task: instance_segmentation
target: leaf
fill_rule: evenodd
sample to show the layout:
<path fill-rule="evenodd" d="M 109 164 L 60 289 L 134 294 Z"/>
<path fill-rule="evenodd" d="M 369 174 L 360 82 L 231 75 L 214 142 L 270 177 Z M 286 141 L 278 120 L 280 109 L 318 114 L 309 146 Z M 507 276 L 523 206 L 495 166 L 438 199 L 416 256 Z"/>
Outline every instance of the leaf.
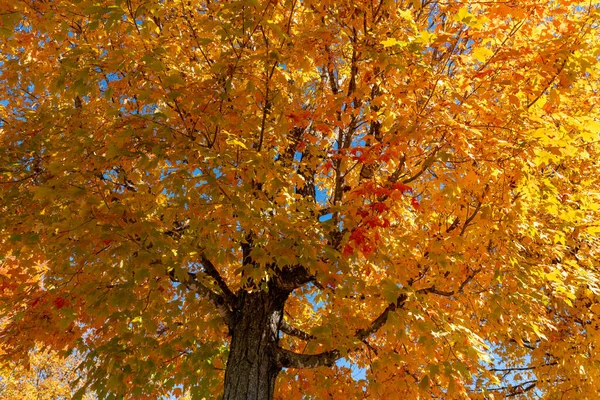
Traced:
<path fill-rule="evenodd" d="M 491 49 L 484 47 L 479 47 L 474 50 L 473 51 L 473 58 L 477 61 L 481 63 L 485 63 L 488 59 L 488 58 L 494 54 L 494 53 Z"/>
<path fill-rule="evenodd" d="M 474 20 L 476 18 L 469 11 L 468 7 L 463 7 L 459 9 L 459 11 L 455 14 L 454 19 L 455 21 L 460 22 L 468 23 Z"/>
<path fill-rule="evenodd" d="M 413 197 L 411 199 L 411 205 L 415 210 L 419 210 L 421 206 L 417 198 Z"/>
<path fill-rule="evenodd" d="M 242 142 L 236 139 L 228 139 L 227 142 L 228 144 L 241 147 L 246 150 L 248 149 L 246 145 Z"/>
<path fill-rule="evenodd" d="M 55 195 L 55 190 L 49 187 L 40 186 L 33 189 L 34 193 L 34 195 L 33 199 L 36 200 L 41 200 L 52 197 Z"/>
<path fill-rule="evenodd" d="M 394 38 L 389 38 L 380 42 L 384 47 L 385 48 L 392 47 L 398 45 L 405 45 L 406 43 L 398 40 Z"/>

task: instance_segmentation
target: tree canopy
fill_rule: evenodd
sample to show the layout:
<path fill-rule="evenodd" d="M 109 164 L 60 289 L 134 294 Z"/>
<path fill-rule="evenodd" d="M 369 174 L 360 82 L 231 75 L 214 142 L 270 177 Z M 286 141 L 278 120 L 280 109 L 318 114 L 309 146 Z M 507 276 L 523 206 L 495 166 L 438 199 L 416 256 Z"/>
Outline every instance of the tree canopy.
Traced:
<path fill-rule="evenodd" d="M 155 398 L 162 395 L 233 399 L 412 398 L 597 398 L 600 393 L 600 298 L 598 253 L 600 229 L 599 9 L 597 1 L 285 0 L 115 0 L 0 1 L 0 357 L 24 363 L 35 348 L 82 354 L 86 381 L 79 393 L 94 392 L 99 398 Z"/>
<path fill-rule="evenodd" d="M 36 349 L 31 351 L 25 365 L 14 362 L 8 362 L 0 364 L 0 400 L 12 400 L 16 399 L 29 400 L 51 400 L 70 399 L 77 388 L 77 384 L 82 385 L 82 376 L 78 373 L 77 368 L 82 359 L 76 353 L 64 358 L 55 351 L 40 351 Z M 93 394 L 89 393 L 83 398 L 87 400 L 94 400 Z"/>

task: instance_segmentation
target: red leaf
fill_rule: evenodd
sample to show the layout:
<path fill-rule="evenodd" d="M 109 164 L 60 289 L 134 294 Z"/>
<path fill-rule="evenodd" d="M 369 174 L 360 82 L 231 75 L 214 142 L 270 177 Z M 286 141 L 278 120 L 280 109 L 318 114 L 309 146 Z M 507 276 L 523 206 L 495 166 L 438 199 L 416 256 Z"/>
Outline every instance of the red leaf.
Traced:
<path fill-rule="evenodd" d="M 396 190 L 400 190 L 402 193 L 411 192 L 413 191 L 411 187 L 403 183 L 399 182 L 394 184 L 393 183 L 392 189 Z"/>
<path fill-rule="evenodd" d="M 370 214 L 366 211 L 362 210 L 357 210 L 359 211 L 356 211 L 357 216 L 361 216 L 359 217 L 364 218 L 368 216 Z"/>
<path fill-rule="evenodd" d="M 64 307 L 67 303 L 67 302 L 68 301 L 61 297 L 57 297 L 53 302 L 53 303 L 58 311 L 59 310 Z"/>
<path fill-rule="evenodd" d="M 411 205 L 417 210 L 421 209 L 420 208 L 420 204 L 418 200 L 414 197 L 412 198 L 411 199 Z"/>
<path fill-rule="evenodd" d="M 346 245 L 343 250 L 343 256 L 346 257 L 350 256 L 351 255 L 354 253 L 354 250 L 352 246 L 348 245 Z"/>
<path fill-rule="evenodd" d="M 386 205 L 383 203 L 376 203 L 371 205 L 371 208 L 380 214 L 388 209 L 387 205 Z"/>
<path fill-rule="evenodd" d="M 373 244 L 365 243 L 362 245 L 361 246 L 361 252 L 366 256 L 368 256 L 374 251 L 375 247 Z"/>
<path fill-rule="evenodd" d="M 360 245 L 361 244 L 365 241 L 364 230 L 363 228 L 359 228 L 354 230 L 353 230 L 350 236 L 350 240 Z"/>
<path fill-rule="evenodd" d="M 362 154 L 357 157 L 356 156 L 356 161 L 363 163 L 368 159 L 368 155 L 366 153 L 362 153 Z"/>
<path fill-rule="evenodd" d="M 363 222 L 371 228 L 373 228 L 379 226 L 380 224 L 379 220 L 375 217 L 372 217 L 367 219 Z"/>
<path fill-rule="evenodd" d="M 323 165 L 323 172 L 326 174 L 328 174 L 334 167 L 333 161 L 329 160 Z"/>

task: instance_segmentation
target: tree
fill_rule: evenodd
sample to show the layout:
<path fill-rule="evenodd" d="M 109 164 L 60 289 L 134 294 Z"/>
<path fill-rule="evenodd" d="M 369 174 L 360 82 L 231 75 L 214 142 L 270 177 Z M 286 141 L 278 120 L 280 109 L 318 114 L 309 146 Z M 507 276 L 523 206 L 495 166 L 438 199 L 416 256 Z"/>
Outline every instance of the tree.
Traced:
<path fill-rule="evenodd" d="M 75 353 L 65 358 L 54 352 L 33 350 L 29 355 L 27 368 L 12 362 L 0 365 L 0 399 L 4 400 L 23 399 L 46 399 L 50 400 L 69 399 L 73 396 L 73 390 L 69 383 L 80 379 L 76 369 L 81 360 Z M 86 399 L 93 399 L 92 395 L 86 395 Z"/>
<path fill-rule="evenodd" d="M 54 1 L 2 2 L 0 174 L 0 302 L 6 322 L 0 334 L 3 357 L 22 361 L 36 345 L 85 355 L 86 384 L 79 393 L 92 389 L 101 398 L 152 398 L 189 392 L 192 398 L 256 399 L 285 398 L 468 398 L 518 397 L 597 398 L 600 389 L 598 255 L 600 187 L 598 163 L 600 123 L 598 6 L 596 2 L 526 0 L 517 2 L 269 0 L 217 1 Z M 362 376 L 352 379 L 348 365 L 362 369 Z"/>

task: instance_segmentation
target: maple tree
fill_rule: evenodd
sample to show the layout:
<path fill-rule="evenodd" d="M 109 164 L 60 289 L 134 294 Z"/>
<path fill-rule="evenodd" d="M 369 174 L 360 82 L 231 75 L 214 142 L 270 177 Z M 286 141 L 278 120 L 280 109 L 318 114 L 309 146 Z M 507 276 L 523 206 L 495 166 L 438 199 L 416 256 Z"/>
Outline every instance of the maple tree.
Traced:
<path fill-rule="evenodd" d="M 32 350 L 27 359 L 27 366 L 20 365 L 15 362 L 4 363 L 0 365 L 0 399 L 5 400 L 21 399 L 25 400 L 34 399 L 54 400 L 71 398 L 74 392 L 70 383 L 82 378 L 76 368 L 82 359 L 75 354 L 71 355 L 65 358 L 52 351 L 46 351 Z M 93 400 L 92 394 L 87 394 L 84 399 Z"/>
<path fill-rule="evenodd" d="M 599 11 L 596 2 L 386 0 L 94 1 L 10 1 L 0 3 L 0 89 L 3 100 L 0 110 L 0 302 L 3 318 L 0 343 L 3 358 L 23 363 L 37 347 L 84 354 L 85 384 L 77 393 L 94 392 L 100 397 L 155 398 L 162 395 L 233 399 L 376 398 L 485 398 L 518 397 L 597 398 L 600 389 L 598 251 L 600 227 L 599 134 Z M 351 368 L 361 368 L 364 376 L 352 377 Z"/>

